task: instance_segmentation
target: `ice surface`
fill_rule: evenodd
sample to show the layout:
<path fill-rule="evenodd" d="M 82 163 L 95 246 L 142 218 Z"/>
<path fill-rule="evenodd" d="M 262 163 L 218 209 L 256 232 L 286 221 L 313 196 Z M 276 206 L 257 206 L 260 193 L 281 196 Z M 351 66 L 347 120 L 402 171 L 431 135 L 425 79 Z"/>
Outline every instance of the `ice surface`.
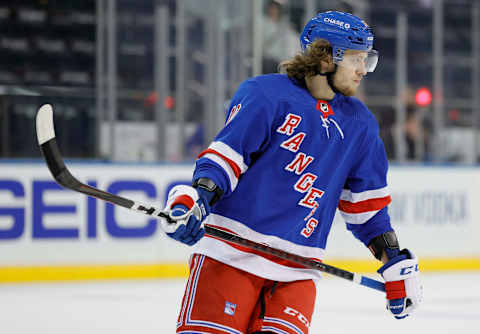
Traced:
<path fill-rule="evenodd" d="M 177 315 L 184 289 L 185 280 L 143 280 L 141 281 L 118 281 L 66 283 L 18 284 L 0 285 L 0 332 L 11 334 L 30 334 L 34 333 L 63 334 L 88 333 L 97 334 L 153 334 L 174 333 Z M 317 307 L 313 319 L 310 333 L 334 334 L 351 333 L 360 334 L 364 333 L 401 334 L 431 333 L 440 334 L 478 333 L 480 326 L 480 289 L 477 284 L 480 280 L 480 272 L 457 274 L 423 274 L 425 300 L 420 309 L 412 316 L 404 320 L 395 320 L 385 310 L 384 296 L 379 292 L 336 278 L 326 278 L 320 283 Z"/>

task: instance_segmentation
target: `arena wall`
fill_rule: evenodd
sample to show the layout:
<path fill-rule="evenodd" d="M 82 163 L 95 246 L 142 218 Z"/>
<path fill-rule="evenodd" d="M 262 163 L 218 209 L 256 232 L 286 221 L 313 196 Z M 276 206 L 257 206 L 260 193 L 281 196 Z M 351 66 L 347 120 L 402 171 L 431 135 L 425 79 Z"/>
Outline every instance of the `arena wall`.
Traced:
<path fill-rule="evenodd" d="M 0 163 L 0 282 L 12 282 L 69 280 L 185 277 L 188 272 L 187 261 L 192 249 L 168 239 L 153 220 L 137 213 L 60 188 L 52 178 L 43 162 Z M 389 175 L 389 185 L 393 201 L 390 207 L 393 227 L 397 232 L 401 246 L 409 248 L 419 256 L 421 271 L 480 270 L 480 167 L 392 166 Z M 68 161 L 68 165 L 74 175 L 83 182 L 87 182 L 99 188 L 163 207 L 166 194 L 171 187 L 179 183 L 189 183 L 194 165 L 126 164 L 90 163 Z M 326 262 L 350 270 L 360 272 L 373 272 L 380 266 L 366 248 L 347 231 L 341 217 L 337 216 L 328 242 Z"/>

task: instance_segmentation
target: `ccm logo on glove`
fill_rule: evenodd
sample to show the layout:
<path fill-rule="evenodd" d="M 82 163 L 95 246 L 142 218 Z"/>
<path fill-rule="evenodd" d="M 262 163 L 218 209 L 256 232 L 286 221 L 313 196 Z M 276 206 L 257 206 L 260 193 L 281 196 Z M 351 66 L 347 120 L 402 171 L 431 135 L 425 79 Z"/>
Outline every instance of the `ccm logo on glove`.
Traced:
<path fill-rule="evenodd" d="M 413 269 L 414 270 L 417 272 L 419 271 L 418 266 L 418 264 L 414 265 L 416 266 L 409 266 L 401 269 L 400 274 L 401 275 L 407 275 L 411 273 Z"/>

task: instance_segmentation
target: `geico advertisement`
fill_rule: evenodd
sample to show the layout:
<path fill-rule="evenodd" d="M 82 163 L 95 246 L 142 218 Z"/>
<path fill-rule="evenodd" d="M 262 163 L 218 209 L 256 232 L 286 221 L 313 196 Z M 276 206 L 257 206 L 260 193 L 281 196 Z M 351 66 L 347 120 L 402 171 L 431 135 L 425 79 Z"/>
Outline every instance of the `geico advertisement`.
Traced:
<path fill-rule="evenodd" d="M 74 263 L 114 263 L 176 261 L 186 259 L 191 249 L 165 237 L 154 220 L 144 215 L 62 188 L 56 184 L 45 165 L 40 162 L 36 164 L 0 164 L 0 265 Z M 395 167 L 390 170 L 389 183 L 392 199 L 389 209 L 393 226 L 399 237 L 401 246 L 412 248 L 420 255 L 434 256 L 480 255 L 480 245 L 477 241 L 480 235 L 479 206 L 480 197 L 478 189 L 479 170 L 474 168 L 461 168 Z M 181 165 L 135 165 L 68 163 L 71 173 L 81 181 L 108 192 L 160 207 L 164 205 L 166 193 L 176 184 L 190 182 L 193 166 Z M 337 216 L 327 249 L 328 256 L 369 257 L 368 250 L 346 230 L 344 221 Z"/>
<path fill-rule="evenodd" d="M 0 264 L 36 263 L 45 261 L 49 263 L 78 262 L 117 262 L 156 261 L 160 258 L 173 261 L 185 258 L 185 247 L 167 239 L 154 219 L 136 212 L 60 187 L 54 180 L 43 163 L 33 165 L 17 164 L 0 164 Z M 125 165 L 68 163 L 69 168 L 74 176 L 82 182 L 105 191 L 159 207 L 163 207 L 168 190 L 176 184 L 190 183 L 193 166 L 181 165 Z"/>

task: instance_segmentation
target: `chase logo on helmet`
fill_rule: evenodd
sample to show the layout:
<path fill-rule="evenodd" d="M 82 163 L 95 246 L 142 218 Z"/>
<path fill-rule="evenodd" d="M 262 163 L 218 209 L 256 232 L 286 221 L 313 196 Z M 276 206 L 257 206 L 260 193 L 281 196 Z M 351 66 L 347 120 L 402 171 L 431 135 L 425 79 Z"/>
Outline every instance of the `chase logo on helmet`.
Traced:
<path fill-rule="evenodd" d="M 327 23 L 334 24 L 346 29 L 348 29 L 350 28 L 350 24 L 342 21 L 333 19 L 328 17 L 326 17 L 325 19 L 324 17 L 324 22 Z"/>

